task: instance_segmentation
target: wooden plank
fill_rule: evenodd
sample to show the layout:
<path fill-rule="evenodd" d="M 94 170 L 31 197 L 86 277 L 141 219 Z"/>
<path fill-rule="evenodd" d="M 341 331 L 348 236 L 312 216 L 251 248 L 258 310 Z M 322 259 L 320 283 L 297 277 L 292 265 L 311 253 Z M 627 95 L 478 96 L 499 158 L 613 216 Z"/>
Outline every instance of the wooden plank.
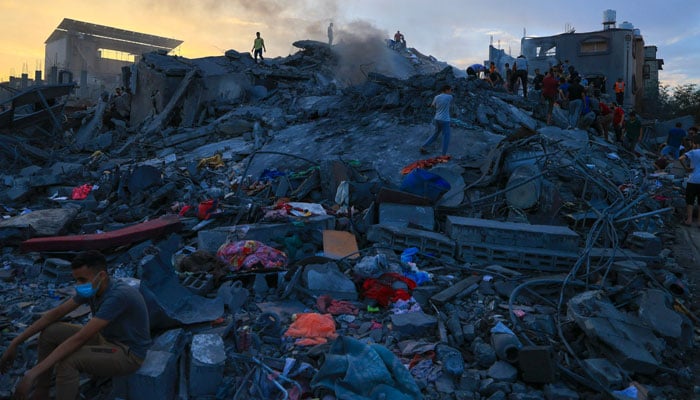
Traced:
<path fill-rule="evenodd" d="M 458 295 L 463 291 L 473 285 L 478 283 L 482 279 L 481 276 L 470 276 L 453 285 L 440 292 L 436 294 L 431 297 L 431 301 L 441 304 L 446 303 Z"/>

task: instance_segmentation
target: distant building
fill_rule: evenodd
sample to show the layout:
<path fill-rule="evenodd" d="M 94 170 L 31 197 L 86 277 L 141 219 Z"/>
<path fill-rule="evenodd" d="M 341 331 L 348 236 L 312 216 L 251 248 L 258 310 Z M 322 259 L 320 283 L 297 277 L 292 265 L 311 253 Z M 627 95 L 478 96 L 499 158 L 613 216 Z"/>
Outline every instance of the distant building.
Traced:
<path fill-rule="evenodd" d="M 79 95 L 84 96 L 94 96 L 96 91 L 123 85 L 122 78 L 122 68 L 132 66 L 139 56 L 145 53 L 156 51 L 168 53 L 181 44 L 181 40 L 167 38 L 69 19 L 65 18 L 45 42 L 45 56 L 46 80 L 49 84 L 75 82 L 80 86 Z"/>
<path fill-rule="evenodd" d="M 605 76 L 607 84 L 605 89 L 606 93 L 613 95 L 614 91 L 613 85 L 618 78 L 622 78 L 626 87 L 624 102 L 625 107 L 642 111 L 644 107 L 644 98 L 649 98 L 658 91 L 658 71 L 662 69 L 663 60 L 656 58 L 656 46 L 645 46 L 644 41 L 639 29 L 635 29 L 631 23 L 623 22 L 617 28 L 614 10 L 605 10 L 603 18 L 603 29 L 599 31 L 580 33 L 576 33 L 572 28 L 569 32 L 547 37 L 522 37 L 521 42 L 521 53 L 528 58 L 530 74 L 537 68 L 544 72 L 550 67 L 569 60 L 569 65 L 574 66 L 581 76 L 591 80 Z M 505 62 L 511 63 L 515 59 L 490 45 L 489 58 L 502 68 Z"/>

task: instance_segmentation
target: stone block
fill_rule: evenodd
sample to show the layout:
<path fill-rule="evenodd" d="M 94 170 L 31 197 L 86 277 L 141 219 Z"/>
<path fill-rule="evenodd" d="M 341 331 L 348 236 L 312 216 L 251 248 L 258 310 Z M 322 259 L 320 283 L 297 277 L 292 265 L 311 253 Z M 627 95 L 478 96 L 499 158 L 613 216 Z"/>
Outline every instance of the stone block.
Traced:
<path fill-rule="evenodd" d="M 395 332 L 401 336 L 401 338 L 420 337 L 433 333 L 437 325 L 437 318 L 419 311 L 420 312 L 412 312 L 401 314 L 395 314 L 391 315 L 392 326 Z"/>
<path fill-rule="evenodd" d="M 575 391 L 568 387 L 562 384 L 549 384 L 544 386 L 544 395 L 547 400 L 579 400 L 579 395 Z"/>
<path fill-rule="evenodd" d="M 513 246 L 515 244 L 520 247 L 544 249 L 552 249 L 562 251 L 578 251 L 579 234 L 564 226 L 542 225 L 533 225 L 521 223 L 495 221 L 491 220 L 453 216 L 447 216 L 445 231 L 448 236 L 459 243 L 476 243 Z"/>
<path fill-rule="evenodd" d="M 518 373 L 517 369 L 507 362 L 503 361 L 497 361 L 490 367 L 487 373 L 488 376 L 498 381 L 515 382 L 517 378 Z"/>
<path fill-rule="evenodd" d="M 693 331 L 692 325 L 684 318 L 669 306 L 671 304 L 671 300 L 664 291 L 656 289 L 650 289 L 644 292 L 639 302 L 639 316 L 644 321 L 657 333 L 666 338 L 677 340 L 687 346 L 692 343 Z"/>
<path fill-rule="evenodd" d="M 215 395 L 223 379 L 226 356 L 223 340 L 219 335 L 211 334 L 198 334 L 193 337 L 190 350 L 189 387 L 189 392 L 190 396 L 198 396 Z"/>
<path fill-rule="evenodd" d="M 113 388 L 111 397 L 115 399 L 142 400 L 167 399 L 172 399 L 176 398 L 178 377 L 177 368 L 177 358 L 174 354 L 163 351 L 155 351 L 149 350 L 145 359 L 139 370 L 128 376 L 117 377 L 113 378 Z"/>
<path fill-rule="evenodd" d="M 350 300 L 357 300 L 358 296 L 357 290 L 353 281 L 338 270 L 336 263 L 331 262 L 324 264 L 311 264 L 306 266 L 302 276 L 306 287 L 316 295 L 321 295 L 328 294 L 337 299 Z"/>
<path fill-rule="evenodd" d="M 456 247 L 455 242 L 446 236 L 438 233 L 418 229 L 406 228 L 377 224 L 369 227 L 367 234 L 367 238 L 369 241 L 382 244 L 393 249 L 401 251 L 409 247 L 416 247 L 423 253 L 431 254 L 435 256 L 444 256 L 455 257 L 455 253 Z"/>
<path fill-rule="evenodd" d="M 72 281 L 73 278 L 71 266 L 71 262 L 69 261 L 58 258 L 49 258 L 44 261 L 42 272 L 42 277 L 47 280 L 59 283 Z"/>
<path fill-rule="evenodd" d="M 434 209 L 431 207 L 414 205 L 410 205 L 387 203 L 383 203 L 379 205 L 379 223 L 383 225 L 392 226 L 400 228 L 420 228 L 432 231 L 435 226 L 435 220 Z"/>
<path fill-rule="evenodd" d="M 619 386 L 623 383 L 623 379 L 620 370 L 606 359 L 598 358 L 594 359 L 586 359 L 582 361 L 584 365 L 591 374 L 609 387 L 615 387 Z"/>
<path fill-rule="evenodd" d="M 185 276 L 181 283 L 185 287 L 195 294 L 200 296 L 204 296 L 212 290 L 214 286 L 214 279 L 213 275 L 202 272 L 197 272 Z"/>

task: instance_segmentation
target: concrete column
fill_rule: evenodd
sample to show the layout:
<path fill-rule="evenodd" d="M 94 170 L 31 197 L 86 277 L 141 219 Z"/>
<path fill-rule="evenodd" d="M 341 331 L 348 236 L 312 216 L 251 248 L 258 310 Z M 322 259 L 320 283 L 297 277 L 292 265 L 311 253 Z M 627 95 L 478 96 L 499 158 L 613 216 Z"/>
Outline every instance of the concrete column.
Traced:
<path fill-rule="evenodd" d="M 41 85 L 42 83 L 42 71 L 40 70 L 36 70 L 35 73 L 34 84 L 37 85 Z"/>
<path fill-rule="evenodd" d="M 28 85 L 28 74 L 26 73 L 22 73 L 21 76 L 21 89 L 27 89 Z"/>
<path fill-rule="evenodd" d="M 50 68 L 50 72 L 48 80 L 49 80 L 49 84 L 54 85 L 58 82 L 58 70 L 57 66 L 53 66 Z"/>

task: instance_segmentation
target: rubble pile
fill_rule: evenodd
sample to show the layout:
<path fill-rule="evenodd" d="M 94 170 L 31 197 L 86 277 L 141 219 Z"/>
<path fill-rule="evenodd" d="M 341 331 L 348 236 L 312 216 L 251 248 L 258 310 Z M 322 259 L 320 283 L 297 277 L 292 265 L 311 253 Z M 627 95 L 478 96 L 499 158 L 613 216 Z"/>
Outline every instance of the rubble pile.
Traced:
<path fill-rule="evenodd" d="M 694 390 L 688 356 L 693 348 L 696 322 L 684 266 L 673 257 L 675 211 L 684 212 L 681 168 L 652 172 L 651 152 L 632 154 L 584 129 L 566 129 L 566 116 L 556 107 L 554 127 L 545 125 L 540 105 L 464 75 L 413 49 L 377 49 L 381 57 L 371 64 L 349 61 L 342 48 L 308 40 L 293 43 L 301 52 L 258 64 L 247 54 L 229 50 L 225 56 L 191 60 L 154 53 L 144 55 L 131 74 L 131 111 L 128 120 L 106 119 L 108 95 L 83 111 L 66 113 L 65 131 L 40 144 L 17 146 L 2 160 L 0 241 L 3 246 L 0 291 L 0 349 L 43 312 L 73 295 L 70 260 L 79 250 L 99 249 L 109 257 L 111 274 L 140 289 L 148 306 L 154 343 L 140 371 L 124 378 L 86 380 L 81 391 L 92 398 L 209 398 L 504 399 L 691 398 Z M 432 130 L 430 100 L 445 83 L 454 87 L 455 106 L 450 156 L 423 157 L 417 149 Z M 16 379 L 37 360 L 35 339 L 25 344 L 12 372 L 0 377 L 0 397 L 8 397 Z M 90 310 L 81 308 L 68 319 L 85 323 Z M 15 138 L 35 138 L 35 130 L 17 130 Z"/>

